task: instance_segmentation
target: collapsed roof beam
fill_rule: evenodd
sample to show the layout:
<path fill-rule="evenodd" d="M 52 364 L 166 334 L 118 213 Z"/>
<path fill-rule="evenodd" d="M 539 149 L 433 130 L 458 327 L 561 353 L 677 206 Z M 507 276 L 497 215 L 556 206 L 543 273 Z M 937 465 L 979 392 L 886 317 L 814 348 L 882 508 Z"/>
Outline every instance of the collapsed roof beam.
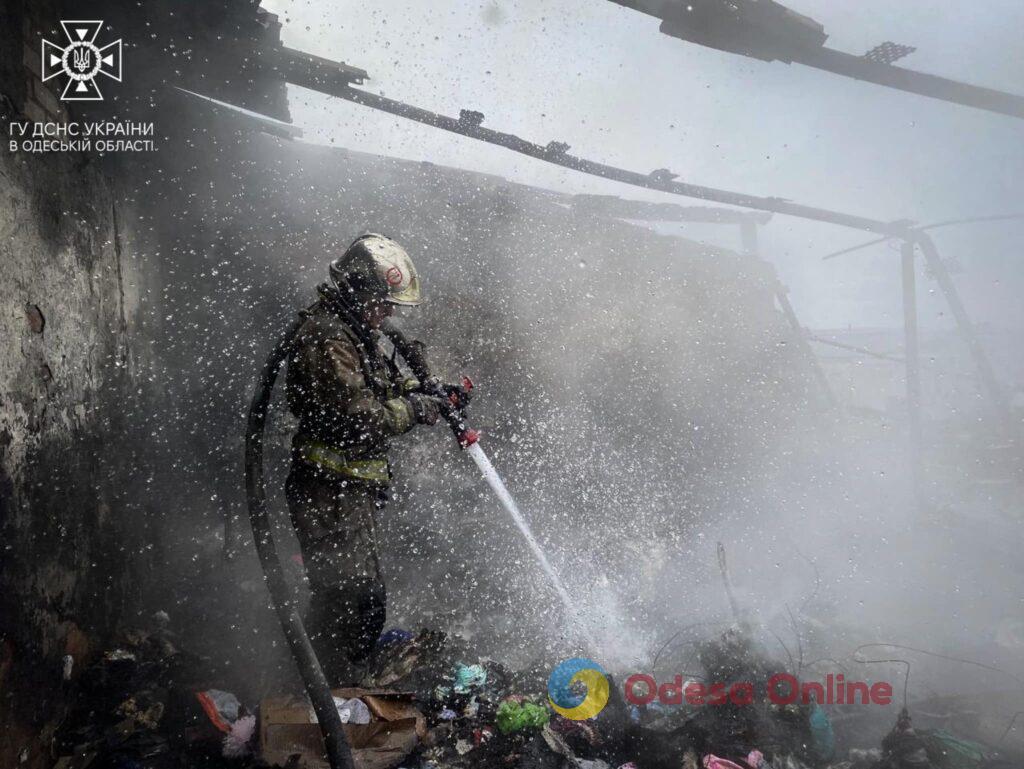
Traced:
<path fill-rule="evenodd" d="M 656 172 L 649 174 L 619 168 L 568 154 L 568 145 L 554 141 L 546 145 L 535 144 L 514 135 L 485 128 L 476 121 L 466 120 L 464 110 L 458 119 L 432 112 L 382 96 L 345 86 L 334 95 L 356 103 L 509 149 L 540 160 L 591 175 L 653 190 L 719 203 L 820 221 L 865 231 L 896 236 L 906 232 L 908 221 L 887 222 L 794 203 L 780 198 L 755 196 L 675 181 L 672 174 Z"/>
<path fill-rule="evenodd" d="M 672 203 L 659 203 L 625 199 L 611 195 L 577 194 L 568 198 L 574 211 L 629 220 L 700 223 L 733 225 L 756 224 L 766 224 L 771 218 L 771 213 L 701 206 L 684 206 Z"/>
<path fill-rule="evenodd" d="M 1024 97 L 1013 94 L 878 62 L 829 48 L 824 47 L 801 52 L 795 62 L 851 78 L 872 83 L 907 92 L 1017 118 L 1024 118 Z"/>
<path fill-rule="evenodd" d="M 661 19 L 660 31 L 664 34 L 711 48 L 762 60 L 801 64 L 847 77 L 945 101 L 1018 118 L 1024 118 L 1024 96 L 973 85 L 891 65 L 891 61 L 915 49 L 888 43 L 875 49 L 901 49 L 895 54 L 857 56 L 823 46 L 827 36 L 822 25 L 771 0 L 610 0 L 616 4 Z"/>
<path fill-rule="evenodd" d="M 273 72 L 290 83 L 457 134 L 502 147 L 539 160 L 587 174 L 647 189 L 734 206 L 803 218 L 893 237 L 906 236 L 910 222 L 906 220 L 889 222 L 793 203 L 782 198 L 756 196 L 676 181 L 676 175 L 666 169 L 658 169 L 647 174 L 608 165 L 569 154 L 569 145 L 554 140 L 542 146 L 511 134 L 483 127 L 483 113 L 462 110 L 458 118 L 447 116 L 383 96 L 352 88 L 369 77 L 365 71 L 284 47 L 249 48 L 242 58 L 242 66 Z"/>
<path fill-rule="evenodd" d="M 950 305 L 955 319 L 965 338 L 996 412 L 1005 423 L 1010 416 L 1007 402 L 982 345 L 929 234 L 914 229 L 909 220 L 887 222 L 793 203 L 779 198 L 754 196 L 674 181 L 675 175 L 663 168 L 646 175 L 569 155 L 567 144 L 553 141 L 544 146 L 529 142 L 514 135 L 483 128 L 483 114 L 464 110 L 457 119 L 353 88 L 351 84 L 363 82 L 368 77 L 365 71 L 283 47 L 248 49 L 242 59 L 242 65 L 276 73 L 288 82 L 441 129 L 506 148 L 543 161 L 588 174 L 662 192 L 818 221 L 903 239 L 918 244 Z"/>

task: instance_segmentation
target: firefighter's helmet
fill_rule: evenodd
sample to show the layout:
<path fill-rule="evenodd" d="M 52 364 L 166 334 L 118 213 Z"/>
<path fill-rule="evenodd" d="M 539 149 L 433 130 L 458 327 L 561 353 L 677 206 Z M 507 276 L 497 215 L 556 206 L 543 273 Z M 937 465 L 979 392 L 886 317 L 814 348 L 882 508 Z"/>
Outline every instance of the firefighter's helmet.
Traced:
<path fill-rule="evenodd" d="M 342 255 L 330 264 L 330 276 L 337 288 L 363 296 L 369 295 L 396 305 L 413 306 L 421 303 L 421 290 L 415 267 L 408 253 L 394 240 L 375 233 L 368 233 L 357 238 Z"/>

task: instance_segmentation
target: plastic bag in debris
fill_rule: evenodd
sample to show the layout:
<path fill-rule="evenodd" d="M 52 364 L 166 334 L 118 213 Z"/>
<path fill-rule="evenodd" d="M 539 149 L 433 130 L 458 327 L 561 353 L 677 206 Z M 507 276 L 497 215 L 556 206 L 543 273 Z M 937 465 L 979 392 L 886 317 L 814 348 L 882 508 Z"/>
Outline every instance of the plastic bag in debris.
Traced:
<path fill-rule="evenodd" d="M 457 658 L 446 635 L 438 631 L 423 630 L 413 638 L 403 640 L 384 634 L 390 639 L 388 643 L 379 644 L 368 672 L 363 681 L 363 685 L 369 688 L 394 687 L 406 691 L 413 691 L 425 699 L 436 686 L 451 680 L 449 673 Z"/>
<path fill-rule="evenodd" d="M 370 712 L 366 704 L 360 699 L 355 697 L 348 699 L 334 697 L 334 701 L 342 723 L 361 724 L 366 724 L 370 723 L 371 717 Z"/>
<path fill-rule="evenodd" d="M 196 697 L 210 721 L 218 730 L 226 734 L 231 731 L 231 725 L 238 719 L 241 703 L 235 695 L 229 692 L 214 689 L 196 692 Z"/>
<path fill-rule="evenodd" d="M 487 680 L 487 671 L 479 664 L 468 665 L 458 664 L 454 672 L 455 682 L 453 686 L 453 691 L 458 694 L 463 694 L 467 693 L 472 689 L 483 686 Z"/>
<path fill-rule="evenodd" d="M 985 748 L 977 743 L 959 738 L 945 731 L 927 729 L 919 732 L 927 754 L 932 761 L 947 769 L 975 769 L 988 759 L 989 755 Z"/>
<path fill-rule="evenodd" d="M 408 630 L 397 628 L 391 628 L 382 633 L 377 642 L 377 646 L 378 650 L 387 648 L 392 646 L 410 641 L 414 638 L 414 634 Z"/>
<path fill-rule="evenodd" d="M 832 724 L 826 712 L 812 699 L 808 721 L 812 746 L 815 757 L 823 761 L 827 761 L 832 758 L 835 752 L 836 744 L 835 736 Z"/>
<path fill-rule="evenodd" d="M 732 761 L 716 756 L 712 754 L 704 755 L 703 762 L 704 769 L 744 769 L 740 765 Z M 751 750 L 744 761 L 748 766 L 757 769 L 767 766 L 763 755 L 759 750 Z"/>
<path fill-rule="evenodd" d="M 230 731 L 224 738 L 222 744 L 222 756 L 229 758 L 240 758 L 251 754 L 254 747 L 254 739 L 256 732 L 256 718 L 252 715 L 239 717 L 232 725 Z"/>
<path fill-rule="evenodd" d="M 495 722 L 497 727 L 502 734 L 507 734 L 531 728 L 541 728 L 550 721 L 550 714 L 547 708 L 528 701 L 521 703 L 511 699 L 507 699 L 500 704 L 497 710 Z"/>
<path fill-rule="evenodd" d="M 712 754 L 708 754 L 703 757 L 702 764 L 705 769 L 742 769 L 739 765 L 727 759 L 716 756 Z"/>

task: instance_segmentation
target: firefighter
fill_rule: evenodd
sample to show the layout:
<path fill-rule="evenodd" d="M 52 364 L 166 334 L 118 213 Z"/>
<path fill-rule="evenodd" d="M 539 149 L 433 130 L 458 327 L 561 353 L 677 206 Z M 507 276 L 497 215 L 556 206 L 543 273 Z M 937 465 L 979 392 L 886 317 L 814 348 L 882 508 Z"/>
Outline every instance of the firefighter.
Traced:
<path fill-rule="evenodd" d="M 300 426 L 292 441 L 292 463 L 286 486 L 290 515 L 299 541 L 311 591 L 306 627 L 331 685 L 355 683 L 385 623 L 386 594 L 380 568 L 376 538 L 377 516 L 384 505 L 391 474 L 387 455 L 392 439 L 421 424 L 434 425 L 439 417 L 439 398 L 422 393 L 419 381 L 403 377 L 395 362 L 380 349 L 380 326 L 396 307 L 421 304 L 420 284 L 411 258 L 398 243 L 381 235 L 367 234 L 355 240 L 330 266 L 330 281 L 318 286 L 319 300 L 303 313 L 305 320 L 297 332 L 287 370 L 287 401 Z"/>

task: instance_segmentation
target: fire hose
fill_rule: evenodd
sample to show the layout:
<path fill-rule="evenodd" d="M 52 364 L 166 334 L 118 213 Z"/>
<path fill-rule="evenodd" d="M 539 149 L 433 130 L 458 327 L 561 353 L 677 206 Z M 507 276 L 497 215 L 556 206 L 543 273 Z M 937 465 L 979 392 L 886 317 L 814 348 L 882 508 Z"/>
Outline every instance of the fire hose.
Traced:
<path fill-rule="evenodd" d="M 281 367 L 292 351 L 295 338 L 305 318 L 299 318 L 282 335 L 266 359 L 249 409 L 245 445 L 246 496 L 255 545 L 273 605 L 319 723 L 331 769 L 355 769 L 354 761 L 330 687 L 304 626 L 296 604 L 289 596 L 289 590 L 274 541 L 267 505 L 263 463 L 264 436 L 268 410 L 277 376 Z M 462 388 L 447 389 L 431 374 L 421 343 L 407 339 L 397 328 L 389 324 L 382 329 L 420 382 L 424 392 L 437 398 L 441 413 L 463 448 L 477 443 L 478 433 L 466 425 L 464 411 L 473 382 L 463 377 Z"/>
<path fill-rule="evenodd" d="M 295 337 L 305 318 L 300 317 L 281 337 L 265 361 L 249 410 L 245 446 L 246 495 L 255 545 L 274 607 L 320 726 L 331 769 L 355 769 L 353 757 L 327 680 L 307 634 L 295 602 L 289 598 L 289 590 L 273 538 L 266 500 L 263 465 L 263 444 L 268 409 L 279 370 L 292 350 Z"/>
<path fill-rule="evenodd" d="M 330 769 L 354 769 L 353 757 L 330 688 L 288 588 L 274 542 L 267 508 L 263 468 L 263 443 L 268 409 L 279 370 L 292 351 L 297 333 L 305 318 L 300 317 L 279 340 L 266 360 L 249 410 L 246 438 L 246 494 L 254 540 L 274 607 L 305 686 L 322 732 Z M 468 454 L 515 523 L 565 608 L 567 617 L 578 616 L 575 605 L 511 495 L 479 443 L 479 434 L 466 424 L 465 409 L 469 402 L 473 383 L 465 376 L 460 386 L 446 385 L 432 374 L 421 343 L 409 339 L 389 322 L 380 328 L 418 380 L 420 392 L 435 398 L 440 412 L 460 445 Z M 583 638 L 591 649 L 597 648 L 596 641 L 581 627 Z M 338 311 L 347 316 L 346 307 L 337 307 Z"/>
<path fill-rule="evenodd" d="M 473 386 L 472 381 L 463 375 L 460 388 L 446 387 L 433 375 L 425 356 L 424 345 L 420 342 L 408 339 L 399 329 L 386 320 L 380 329 L 393 345 L 419 382 L 423 392 L 437 399 L 441 416 L 445 419 L 462 449 L 476 444 L 479 439 L 479 432 L 469 427 L 465 421 L 465 409 L 468 404 Z"/>

